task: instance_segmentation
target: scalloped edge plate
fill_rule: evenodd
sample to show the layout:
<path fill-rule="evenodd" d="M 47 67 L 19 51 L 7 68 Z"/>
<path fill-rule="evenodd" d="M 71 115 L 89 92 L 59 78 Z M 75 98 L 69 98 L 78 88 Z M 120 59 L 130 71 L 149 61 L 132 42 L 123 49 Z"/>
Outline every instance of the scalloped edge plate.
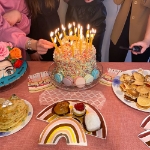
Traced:
<path fill-rule="evenodd" d="M 87 105 L 87 109 L 88 107 L 87 111 L 92 112 L 98 113 L 97 114 L 99 117 L 101 121 L 101 127 L 98 131 L 94 132 L 86 132 L 86 134 L 97 137 L 102 139 L 106 139 L 107 135 L 107 128 L 105 120 L 102 114 L 94 107 L 88 103 L 86 103 L 81 100 L 75 99 L 66 99 L 61 101 L 69 101 L 71 105 L 69 106 L 74 106 L 72 105 L 78 102 L 82 102 L 86 105 Z M 58 115 L 52 113 L 53 106 L 56 104 L 58 104 L 56 103 L 58 102 L 54 103 L 50 105 L 49 105 L 42 110 L 42 111 L 35 117 L 39 120 L 47 122 L 50 122 L 50 117 L 55 115 L 59 117 L 62 117 L 63 119 L 63 116 L 58 116 Z M 66 115 L 64 116 L 65 118 L 66 116 Z M 59 102 L 61 102 L 60 100 Z M 73 116 L 72 118 L 74 118 Z M 53 121 L 53 118 L 52 119 Z"/>
<path fill-rule="evenodd" d="M 29 109 L 28 114 L 26 118 L 20 125 L 16 127 L 12 130 L 7 132 L 0 132 L 0 137 L 8 136 L 15 133 L 19 131 L 27 125 L 31 119 L 33 115 L 33 108 L 30 102 L 26 100 L 24 100 L 25 102 L 29 107 Z"/>
<path fill-rule="evenodd" d="M 133 71 L 134 72 L 140 70 L 138 69 L 134 69 L 132 70 L 127 70 L 120 73 L 113 79 L 112 86 L 113 91 L 120 101 L 121 101 L 128 106 L 130 106 L 130 107 L 140 111 L 146 112 L 150 112 L 150 108 L 146 109 L 142 109 L 142 107 L 140 110 L 139 106 L 138 108 L 135 102 L 131 102 L 126 100 L 124 97 L 124 92 L 122 92 L 119 86 L 120 84 L 120 76 L 123 74 L 127 74 L 131 75 Z M 150 74 L 150 70 L 143 70 L 143 74 L 145 75 Z"/>

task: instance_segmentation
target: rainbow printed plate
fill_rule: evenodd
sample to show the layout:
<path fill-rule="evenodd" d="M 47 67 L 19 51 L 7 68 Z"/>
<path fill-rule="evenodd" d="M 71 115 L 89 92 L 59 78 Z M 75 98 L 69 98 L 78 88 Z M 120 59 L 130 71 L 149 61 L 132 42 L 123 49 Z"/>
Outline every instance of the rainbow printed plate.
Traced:
<path fill-rule="evenodd" d="M 39 144 L 44 144 L 53 145 L 57 144 L 57 143 L 61 137 L 65 137 L 68 145 L 78 145 L 76 144 L 86 145 L 86 141 L 82 139 L 85 139 L 84 138 L 84 134 L 87 134 L 98 138 L 105 139 L 106 139 L 107 133 L 107 129 L 106 124 L 104 118 L 100 112 L 94 107 L 91 105 L 87 103 L 84 103 L 86 110 L 86 112 L 90 112 L 97 113 L 98 116 L 101 122 L 101 126 L 99 130 L 92 132 L 88 132 L 84 127 L 84 118 L 82 117 L 73 116 L 72 109 L 75 103 L 83 102 L 79 100 L 68 99 L 70 100 L 62 100 L 64 101 L 68 101 L 69 103 L 70 113 L 67 114 L 63 116 L 58 116 L 58 115 L 53 113 L 52 110 L 54 106 L 56 103 L 53 104 L 48 106 L 41 111 L 37 116 L 36 118 L 40 120 L 45 121 L 49 123 L 47 127 L 45 128 L 41 134 L 39 141 Z M 82 135 L 83 137 L 79 137 L 83 140 L 81 140 L 81 142 L 77 143 L 75 141 L 80 141 L 79 139 L 74 140 L 74 141 L 75 142 L 71 142 L 73 137 L 70 137 L 70 135 L 77 137 L 80 135 L 76 136 L 73 134 L 80 132 L 82 131 Z M 75 131 L 73 130 L 78 127 L 76 126 L 80 126 L 80 131 L 79 130 Z M 70 129 L 68 132 L 67 128 L 71 128 L 69 127 L 70 125 L 72 129 Z M 65 130 L 67 133 L 61 134 Z M 72 133 L 68 133 L 70 131 Z M 78 123 L 78 124 L 76 123 L 77 121 Z M 83 129 L 83 130 L 81 129 L 82 127 Z"/>

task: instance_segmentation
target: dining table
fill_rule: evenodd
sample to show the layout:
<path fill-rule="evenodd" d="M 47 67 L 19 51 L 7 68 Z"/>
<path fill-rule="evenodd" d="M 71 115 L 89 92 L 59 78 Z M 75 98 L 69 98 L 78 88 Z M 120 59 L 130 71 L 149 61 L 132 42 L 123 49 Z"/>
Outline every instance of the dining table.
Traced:
<path fill-rule="evenodd" d="M 105 96 L 106 100 L 103 106 L 100 111 L 104 118 L 106 123 L 107 129 L 107 135 L 106 139 L 97 138 L 93 136 L 87 135 L 87 146 L 83 146 L 67 145 L 65 138 L 61 138 L 56 145 L 39 145 L 38 142 L 41 133 L 47 124 L 46 122 L 39 121 L 36 117 L 41 110 L 45 108 L 45 105 L 40 105 L 39 100 L 39 96 L 43 91 L 38 92 L 34 93 L 30 93 L 28 87 L 28 76 L 36 73 L 48 70 L 52 62 L 48 61 L 27 61 L 28 67 L 26 73 L 16 82 L 12 88 L 2 92 L 0 92 L 0 97 L 5 98 L 10 97 L 13 93 L 20 97 L 30 102 L 33 107 L 33 114 L 32 118 L 28 124 L 23 128 L 19 131 L 15 133 L 8 136 L 0 137 L 0 150 L 60 150 L 149 150 L 148 146 L 143 143 L 137 136 L 145 130 L 140 126 L 143 119 L 149 115 L 150 113 L 137 110 L 130 107 L 125 104 L 115 95 L 113 90 L 111 86 L 103 85 L 99 83 L 90 89 L 92 91 L 100 91 Z M 100 64 L 103 68 L 103 73 L 107 72 L 107 68 L 112 68 L 124 71 L 133 69 L 137 69 L 141 68 L 144 70 L 150 70 L 150 63 L 118 62 L 97 62 L 98 67 Z"/>

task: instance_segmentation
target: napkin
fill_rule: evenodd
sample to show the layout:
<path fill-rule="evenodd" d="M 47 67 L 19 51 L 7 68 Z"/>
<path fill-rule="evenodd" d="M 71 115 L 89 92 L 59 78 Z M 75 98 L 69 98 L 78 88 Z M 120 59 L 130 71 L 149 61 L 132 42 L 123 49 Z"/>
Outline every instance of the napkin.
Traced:
<path fill-rule="evenodd" d="M 108 68 L 106 73 L 102 74 L 102 75 L 99 81 L 101 85 L 102 84 L 107 86 L 111 86 L 113 80 L 115 76 L 116 76 L 121 72 L 123 71 L 116 69 Z"/>
<path fill-rule="evenodd" d="M 56 89 L 49 90 L 45 90 L 39 97 L 39 101 L 41 105 L 49 105 L 63 100 L 70 99 L 74 99 L 82 101 L 88 103 L 92 105 L 98 109 L 100 110 L 104 104 L 106 100 L 106 99 L 102 92 L 100 91 L 88 90 L 77 92 L 72 92 L 61 90 L 56 88 Z"/>
<path fill-rule="evenodd" d="M 28 84 L 29 92 L 32 93 L 33 93 L 49 89 L 54 88 L 54 86 L 51 81 L 49 75 L 47 71 L 42 71 L 44 72 L 41 72 L 31 75 L 28 76 Z"/>
<path fill-rule="evenodd" d="M 145 144 L 150 148 L 150 115 L 148 115 L 142 122 L 140 126 L 144 129 L 147 130 L 143 132 L 138 135 L 138 138 Z"/>

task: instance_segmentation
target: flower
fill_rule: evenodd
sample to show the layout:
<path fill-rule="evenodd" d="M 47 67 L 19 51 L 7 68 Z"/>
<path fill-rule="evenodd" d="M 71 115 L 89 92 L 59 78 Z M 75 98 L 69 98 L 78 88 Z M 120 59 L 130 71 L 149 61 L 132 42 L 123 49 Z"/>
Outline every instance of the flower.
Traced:
<path fill-rule="evenodd" d="M 10 55 L 11 59 L 17 59 L 22 58 L 21 54 L 21 50 L 18 48 L 14 47 L 11 51 L 10 49 Z"/>
<path fill-rule="evenodd" d="M 23 62 L 23 60 L 19 59 L 14 63 L 14 67 L 16 68 L 20 68 Z"/>
<path fill-rule="evenodd" d="M 9 50 L 7 46 L 8 46 L 8 43 L 2 42 L 0 42 L 0 61 L 4 60 L 5 58 L 9 56 Z"/>

